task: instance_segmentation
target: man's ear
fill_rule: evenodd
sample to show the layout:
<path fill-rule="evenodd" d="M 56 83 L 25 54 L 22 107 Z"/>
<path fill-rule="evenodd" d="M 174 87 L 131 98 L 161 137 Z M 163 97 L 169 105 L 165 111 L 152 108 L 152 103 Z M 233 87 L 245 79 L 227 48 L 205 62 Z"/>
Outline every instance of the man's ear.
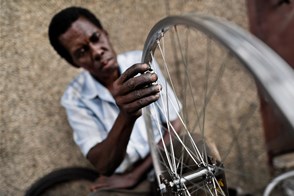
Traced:
<path fill-rule="evenodd" d="M 71 64 L 74 65 L 72 66 L 78 69 L 79 68 L 81 67 L 75 64 Z"/>
<path fill-rule="evenodd" d="M 80 66 L 74 63 L 72 59 L 69 61 L 68 61 L 70 64 L 71 65 L 75 68 L 80 68 Z"/>

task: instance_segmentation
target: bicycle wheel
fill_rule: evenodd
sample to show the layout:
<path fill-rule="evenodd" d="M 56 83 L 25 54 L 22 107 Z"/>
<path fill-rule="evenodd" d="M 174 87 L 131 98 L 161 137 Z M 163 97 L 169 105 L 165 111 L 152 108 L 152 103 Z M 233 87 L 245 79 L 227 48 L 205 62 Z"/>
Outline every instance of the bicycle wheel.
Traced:
<path fill-rule="evenodd" d="M 266 156 L 264 147 L 262 121 L 260 114 L 259 93 L 266 97 L 267 101 L 275 106 L 279 115 L 283 116 L 292 127 L 294 123 L 294 112 L 293 108 L 294 92 L 292 85 L 294 81 L 294 76 L 293 72 L 284 61 L 263 43 L 248 33 L 234 25 L 216 18 L 194 14 L 179 16 L 170 16 L 158 22 L 151 30 L 146 40 L 143 51 L 142 62 L 149 64 L 157 74 L 162 74 L 167 81 L 158 81 L 163 87 L 160 100 L 145 108 L 144 115 L 147 127 L 151 153 L 153 159 L 156 176 L 161 192 L 171 194 L 192 195 L 201 192 L 210 195 L 226 195 L 226 186 L 235 188 L 254 194 L 261 194 L 269 178 Z M 182 127 L 181 132 L 177 133 L 171 122 L 167 124 L 167 131 L 171 136 L 168 142 L 161 137 L 163 128 L 160 123 L 164 118 L 167 123 L 172 115 L 169 111 L 178 111 L 177 115 Z M 178 99 L 169 98 L 171 90 L 175 93 Z M 188 157 L 190 161 L 188 165 L 184 160 Z"/>
<path fill-rule="evenodd" d="M 267 186 L 264 192 L 263 196 L 280 195 L 289 196 L 294 195 L 294 170 L 290 171 L 288 171 L 281 174 L 274 178 Z"/>
<path fill-rule="evenodd" d="M 98 177 L 98 173 L 94 170 L 89 168 L 77 167 L 72 167 L 68 168 L 62 168 L 51 172 L 36 181 L 26 192 L 25 196 L 56 195 L 85 195 L 89 193 L 89 183 L 94 181 Z"/>

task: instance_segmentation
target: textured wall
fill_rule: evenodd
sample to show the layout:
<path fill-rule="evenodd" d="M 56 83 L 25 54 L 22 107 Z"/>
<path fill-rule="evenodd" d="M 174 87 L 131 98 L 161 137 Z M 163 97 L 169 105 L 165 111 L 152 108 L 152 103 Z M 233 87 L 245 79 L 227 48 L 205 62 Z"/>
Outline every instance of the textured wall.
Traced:
<path fill-rule="evenodd" d="M 90 0 L 86 1 L 78 0 L 42 0 L 38 1 L 20 0 L 0 0 L 0 30 L 1 34 L 0 41 L 1 45 L 0 68 L 0 100 L 1 104 L 0 117 L 1 121 L 0 128 L 0 195 L 22 195 L 29 185 L 40 177 L 56 168 L 71 166 L 89 166 L 89 164 L 81 154 L 72 140 L 71 130 L 67 123 L 65 114 L 59 103 L 60 97 L 71 78 L 80 71 L 72 68 L 56 55 L 49 44 L 47 36 L 47 28 L 52 15 L 59 10 L 71 5 L 79 5 L 89 8 L 100 17 L 111 38 L 117 52 L 143 48 L 144 41 L 153 24 L 163 17 L 172 14 L 179 14 L 185 12 L 195 11 L 222 17 L 234 22 L 246 28 L 247 24 L 246 8 L 243 1 L 227 0 L 143 0 Z"/>

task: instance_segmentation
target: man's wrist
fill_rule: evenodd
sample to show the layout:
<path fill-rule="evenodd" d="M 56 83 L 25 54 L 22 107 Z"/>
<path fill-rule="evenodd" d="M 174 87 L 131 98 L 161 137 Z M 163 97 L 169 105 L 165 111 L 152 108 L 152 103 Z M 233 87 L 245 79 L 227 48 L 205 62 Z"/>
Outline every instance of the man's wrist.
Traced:
<path fill-rule="evenodd" d="M 132 114 L 121 112 L 120 112 L 119 116 L 123 119 L 128 123 L 135 123 L 136 120 L 141 116 L 141 112 L 139 111 L 136 113 L 132 113 Z"/>

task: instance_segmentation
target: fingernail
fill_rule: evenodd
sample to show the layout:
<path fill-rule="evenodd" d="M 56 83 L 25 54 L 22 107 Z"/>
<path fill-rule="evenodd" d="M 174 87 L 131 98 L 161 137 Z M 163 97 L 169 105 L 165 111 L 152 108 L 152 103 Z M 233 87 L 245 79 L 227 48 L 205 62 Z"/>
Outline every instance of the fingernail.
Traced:
<path fill-rule="evenodd" d="M 157 74 L 153 73 L 152 72 L 151 77 L 155 80 L 157 80 Z"/>

